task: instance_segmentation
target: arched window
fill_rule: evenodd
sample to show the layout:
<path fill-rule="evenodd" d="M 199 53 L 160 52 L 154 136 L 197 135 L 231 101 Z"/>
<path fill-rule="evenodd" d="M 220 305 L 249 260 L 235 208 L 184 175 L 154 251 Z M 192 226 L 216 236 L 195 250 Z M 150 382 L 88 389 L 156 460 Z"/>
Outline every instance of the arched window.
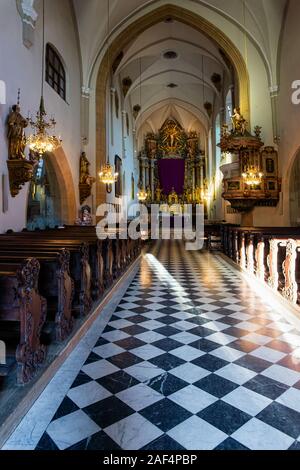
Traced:
<path fill-rule="evenodd" d="M 60 95 L 62 99 L 66 100 L 66 74 L 65 69 L 59 56 L 55 49 L 49 44 L 47 44 L 46 49 L 46 80 L 49 85 Z"/>
<path fill-rule="evenodd" d="M 115 184 L 115 196 L 116 198 L 120 198 L 122 195 L 122 184 L 123 180 L 122 167 L 122 162 L 121 158 L 117 155 L 115 155 L 115 170 L 119 175 L 117 182 Z"/>

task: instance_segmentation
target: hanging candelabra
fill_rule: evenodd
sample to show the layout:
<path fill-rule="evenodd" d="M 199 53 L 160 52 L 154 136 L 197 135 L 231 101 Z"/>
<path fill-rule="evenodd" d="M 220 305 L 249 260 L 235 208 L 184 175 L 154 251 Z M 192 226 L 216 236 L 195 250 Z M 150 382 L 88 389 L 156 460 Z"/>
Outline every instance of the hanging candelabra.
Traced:
<path fill-rule="evenodd" d="M 111 165 L 109 161 L 109 155 L 108 153 L 107 161 L 103 166 L 102 164 L 99 174 L 100 182 L 106 185 L 110 186 L 118 181 L 119 175 L 119 173 L 115 171 L 115 169 L 114 165 Z M 110 26 L 110 17 L 109 0 L 107 2 L 107 16 L 108 20 L 107 25 L 107 55 L 108 61 L 107 59 L 108 74 L 110 74 L 110 46 L 109 42 Z M 108 146 L 110 141 L 108 137 Z"/>
<path fill-rule="evenodd" d="M 148 193 L 144 189 L 140 189 L 138 193 L 137 192 L 137 197 L 140 202 L 144 202 L 146 201 L 148 197 Z"/>
<path fill-rule="evenodd" d="M 262 182 L 263 174 L 260 170 L 255 167 L 252 167 L 242 174 L 242 176 L 246 185 L 249 186 L 259 186 Z"/>
<path fill-rule="evenodd" d="M 101 171 L 99 173 L 100 180 L 103 184 L 110 185 L 111 185 L 117 182 L 119 175 L 115 170 L 114 167 L 107 162 L 106 164 L 101 167 Z"/>
<path fill-rule="evenodd" d="M 29 123 L 34 131 L 27 139 L 27 144 L 31 151 L 41 156 L 47 152 L 52 152 L 60 147 L 62 142 L 60 138 L 50 134 L 49 131 L 55 128 L 56 122 L 54 118 L 51 118 L 49 122 L 46 119 L 47 114 L 45 110 L 44 99 L 44 84 L 45 50 L 45 0 L 43 0 L 43 19 L 42 62 L 42 76 L 41 93 L 40 106 L 38 111 L 36 114 L 36 120 L 29 119 Z"/>
<path fill-rule="evenodd" d="M 53 117 L 48 123 L 46 119 L 47 114 L 45 110 L 43 95 L 40 102 L 40 107 L 36 115 L 36 121 L 30 119 L 29 122 L 31 126 L 34 130 L 34 133 L 28 137 L 27 142 L 30 149 L 35 153 L 42 155 L 47 152 L 52 152 L 61 146 L 62 140 L 54 135 L 50 135 L 48 131 L 55 128 L 56 122 Z"/>

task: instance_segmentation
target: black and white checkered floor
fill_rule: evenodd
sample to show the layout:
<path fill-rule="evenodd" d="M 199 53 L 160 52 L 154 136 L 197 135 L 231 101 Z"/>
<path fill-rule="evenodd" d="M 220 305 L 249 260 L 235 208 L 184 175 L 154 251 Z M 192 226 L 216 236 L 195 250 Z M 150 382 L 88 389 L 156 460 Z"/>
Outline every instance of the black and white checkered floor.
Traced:
<path fill-rule="evenodd" d="M 152 253 L 144 255 L 140 269 L 104 330 L 77 378 L 68 392 L 39 443 L 36 449 L 105 450 L 121 449 L 126 450 L 279 449 L 300 449 L 300 332 L 277 311 L 263 302 L 246 281 L 239 276 L 216 255 L 208 253 L 186 252 L 181 241 L 158 242 Z"/>

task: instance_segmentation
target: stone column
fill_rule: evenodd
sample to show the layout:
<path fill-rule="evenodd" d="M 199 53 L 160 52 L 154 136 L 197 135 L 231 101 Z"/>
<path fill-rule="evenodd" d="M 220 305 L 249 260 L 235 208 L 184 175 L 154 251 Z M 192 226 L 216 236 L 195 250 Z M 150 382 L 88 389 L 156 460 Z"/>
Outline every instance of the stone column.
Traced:
<path fill-rule="evenodd" d="M 81 122 L 81 132 L 82 140 L 85 145 L 87 145 L 89 141 L 89 114 L 90 96 L 91 92 L 90 88 L 83 86 L 82 85 L 81 94 L 81 109 L 82 109 L 81 113 L 82 117 Z"/>
<path fill-rule="evenodd" d="M 110 106 L 110 112 L 111 130 L 111 144 L 113 147 L 114 143 L 114 115 L 115 97 L 116 90 L 112 87 L 110 90 L 110 95 L 111 99 Z"/>
<path fill-rule="evenodd" d="M 34 43 L 34 32 L 38 15 L 34 7 L 34 0 L 16 0 L 17 9 L 22 20 L 23 28 L 23 43 L 25 47 L 30 48 Z"/>
<path fill-rule="evenodd" d="M 142 162 L 142 170 L 141 175 L 142 187 L 144 190 L 146 185 L 145 176 L 145 160 L 143 157 Z"/>
<path fill-rule="evenodd" d="M 122 110 L 122 140 L 123 146 L 122 144 L 123 150 L 123 158 L 126 158 L 126 142 L 127 130 L 126 115 L 126 111 L 124 110 Z"/>

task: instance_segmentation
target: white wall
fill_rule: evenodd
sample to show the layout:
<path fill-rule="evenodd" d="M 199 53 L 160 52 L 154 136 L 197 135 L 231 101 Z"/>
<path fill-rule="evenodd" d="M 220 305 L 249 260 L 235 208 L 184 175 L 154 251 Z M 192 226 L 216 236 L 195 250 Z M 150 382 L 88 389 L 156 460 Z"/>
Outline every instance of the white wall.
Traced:
<path fill-rule="evenodd" d="M 122 181 L 122 188 L 123 196 L 127 196 L 128 204 L 132 203 L 131 192 L 131 177 L 133 172 L 134 174 L 136 186 L 135 187 L 135 195 L 137 194 L 138 172 L 136 172 L 135 160 L 134 143 L 135 136 L 134 133 L 134 124 L 129 101 L 125 102 L 121 88 L 117 82 L 114 87 L 119 97 L 119 117 L 116 116 L 115 99 L 109 98 L 110 90 L 107 90 L 107 101 L 111 100 L 112 108 L 108 110 L 109 116 L 110 130 L 107 129 L 107 142 L 109 140 L 109 149 L 110 163 L 114 164 L 115 155 L 118 155 L 122 160 L 122 174 L 119 175 Z M 107 202 L 114 203 L 115 193 L 115 189 L 114 186 L 111 193 L 107 195 Z M 127 112 L 129 117 L 129 135 L 127 132 L 126 116 Z M 123 177 L 125 171 L 125 188 Z M 111 115 L 113 119 L 111 122 Z"/>
<path fill-rule="evenodd" d="M 282 217 L 281 219 L 284 224 L 290 224 L 290 193 L 289 191 L 290 177 L 294 160 L 300 148 L 300 135 L 299 131 L 300 115 L 300 105 L 296 105 L 292 103 L 292 90 L 291 86 L 293 81 L 300 80 L 300 57 L 299 53 L 300 43 L 299 25 L 300 11 L 300 2 L 297 0 L 291 0 L 287 14 L 282 40 L 280 68 L 279 122 L 280 136 L 281 139 L 279 149 L 279 163 L 282 173 L 283 198 Z"/>
<path fill-rule="evenodd" d="M 34 44 L 29 50 L 23 45 L 22 36 L 22 23 L 14 0 L 1 0 L 0 5 L 0 79 L 6 83 L 6 104 L 0 104 L 0 175 L 7 174 L 7 164 L 6 120 L 11 106 L 16 103 L 18 87 L 21 89 L 21 112 L 25 118 L 30 111 L 34 116 L 38 108 L 41 91 L 41 68 L 42 40 L 41 1 L 36 1 L 35 8 L 39 14 L 34 35 Z M 50 118 L 53 114 L 57 122 L 56 134 L 61 136 L 63 140 L 63 149 L 67 157 L 72 173 L 77 200 L 78 198 L 78 176 L 79 159 L 81 148 L 80 125 L 80 105 L 81 68 L 76 26 L 69 0 L 46 0 L 46 25 L 45 30 L 46 42 L 52 43 L 60 53 L 66 66 L 68 82 L 67 103 L 63 101 L 49 85 L 45 82 L 45 105 Z M 2 189 L 0 193 L 0 232 L 10 229 L 19 230 L 26 226 L 26 219 L 28 183 L 15 199 L 9 195 L 8 210 L 4 215 L 2 211 Z M 27 135 L 30 130 L 26 129 Z"/>

